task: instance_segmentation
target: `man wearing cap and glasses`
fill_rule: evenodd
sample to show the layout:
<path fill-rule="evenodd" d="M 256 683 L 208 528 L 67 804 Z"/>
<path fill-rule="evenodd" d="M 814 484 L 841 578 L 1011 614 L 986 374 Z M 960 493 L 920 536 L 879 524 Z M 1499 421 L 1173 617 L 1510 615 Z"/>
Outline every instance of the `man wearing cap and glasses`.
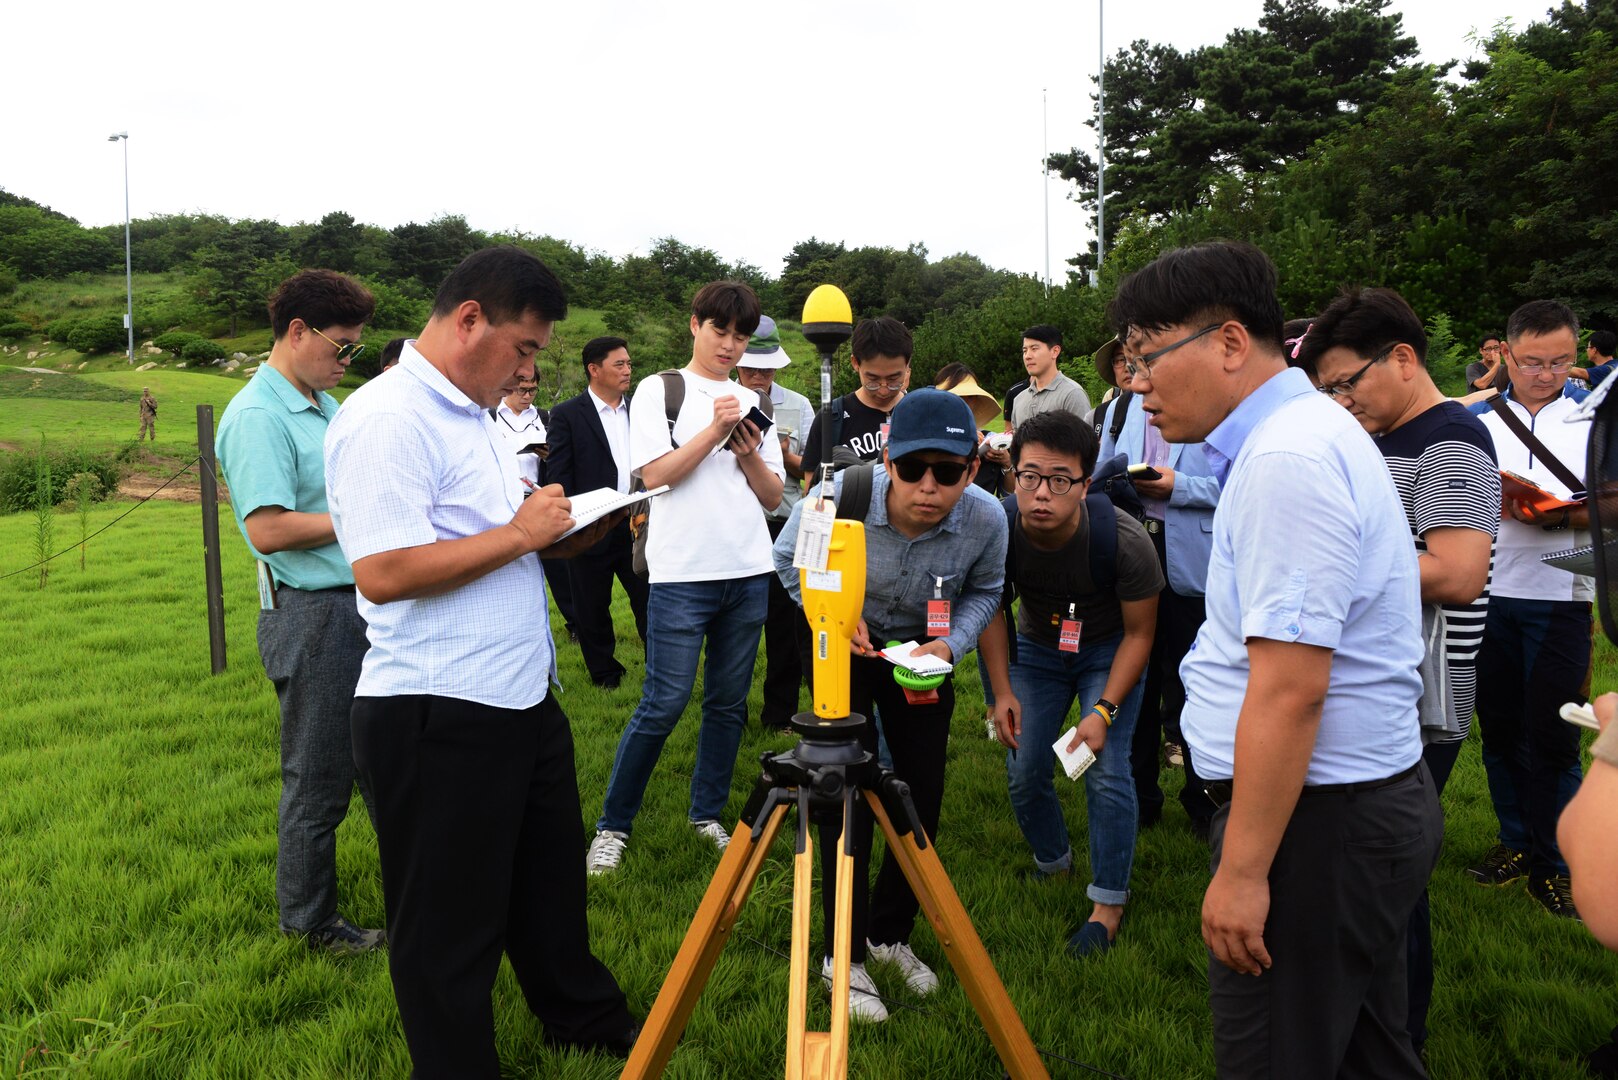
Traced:
<path fill-rule="evenodd" d="M 284 280 L 268 303 L 274 342 L 268 359 L 223 412 L 217 436 L 217 458 L 230 486 L 232 512 L 260 566 L 259 650 L 279 701 L 282 786 L 278 816 L 276 890 L 281 930 L 338 952 L 362 952 L 384 945 L 384 931 L 355 927 L 337 912 L 335 831 L 346 815 L 357 778 L 348 715 L 367 649 L 366 624 L 357 611 L 352 570 L 339 546 L 328 509 L 322 442 L 339 405 L 329 393 L 364 347 L 357 342 L 375 307 L 372 294 L 352 278 L 327 270 L 307 270 Z"/>
<path fill-rule="evenodd" d="M 776 382 L 776 372 L 790 363 L 773 318 L 763 315 L 736 369 L 739 384 L 772 401 L 775 436 L 779 438 L 786 477 L 780 506 L 764 514 L 772 543 L 779 535 L 802 493 L 804 439 L 815 421 L 815 409 L 806 397 Z M 792 716 L 798 711 L 799 687 L 804 677 L 801 655 L 808 655 L 808 625 L 790 596 L 772 574 L 770 584 L 769 608 L 763 632 L 766 664 L 760 726 L 786 731 Z"/>
<path fill-rule="evenodd" d="M 1204 442 L 1213 473 L 1222 480 L 1206 589 L 1207 619 L 1181 669 L 1188 696 L 1181 723 L 1216 811 L 1212 820 L 1213 874 L 1202 907 L 1218 1074 L 1225 1077 L 1425 1077 L 1406 1031 L 1406 925 L 1438 856 L 1443 822 L 1431 777 L 1422 762 L 1417 710 L 1422 648 L 1417 560 L 1395 485 L 1369 434 L 1285 360 L 1274 264 L 1246 243 L 1213 242 L 1170 251 L 1124 280 L 1109 307 L 1109 321 L 1122 330 L 1135 390 L 1149 418 L 1168 442 Z"/>
<path fill-rule="evenodd" d="M 1006 536 L 1005 516 L 997 501 L 971 483 L 978 466 L 973 414 L 959 396 L 929 388 L 908 393 L 895 407 L 882 465 L 860 466 L 873 469 L 865 522 L 866 588 L 862 617 L 851 645 L 850 710 L 869 718 L 877 707 L 895 772 L 909 783 L 919 818 L 929 837 L 936 839 L 943 793 L 946 747 L 956 694 L 947 677 L 931 702 L 914 702 L 894 680 L 894 666 L 878 654 L 890 642 L 923 641 L 919 652 L 954 662 L 971 648 L 998 608 L 1004 572 Z M 863 802 L 856 804 L 851 1017 L 871 1022 L 886 1020 L 887 1012 L 864 966 L 866 958 L 896 966 L 913 992 L 925 994 L 937 987 L 937 976 L 908 946 L 918 906 L 897 862 L 888 855 L 870 892 L 858 885 L 867 881 L 873 821 Z M 838 828 L 823 825 L 821 839 L 825 959 L 822 970 L 829 983 L 835 908 L 833 881 Z M 816 502 L 812 488 L 796 509 L 774 545 L 774 565 L 784 587 L 801 603 L 799 574 L 792 564 L 803 506 Z M 929 601 L 947 604 L 947 633 L 929 640 Z M 866 751 L 877 753 L 875 725 L 866 723 L 859 736 Z"/>

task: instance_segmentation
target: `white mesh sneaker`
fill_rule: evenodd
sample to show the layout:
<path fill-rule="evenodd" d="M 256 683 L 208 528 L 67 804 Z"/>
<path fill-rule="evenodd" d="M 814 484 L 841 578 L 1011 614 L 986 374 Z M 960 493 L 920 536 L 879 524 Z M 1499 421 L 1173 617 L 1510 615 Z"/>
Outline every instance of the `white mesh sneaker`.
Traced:
<path fill-rule="evenodd" d="M 864 964 L 851 964 L 850 972 L 849 1015 L 851 1020 L 880 1024 L 888 1018 L 888 1013 Z M 833 962 L 831 958 L 824 958 L 822 969 L 823 984 L 830 993 L 833 983 Z"/>
<path fill-rule="evenodd" d="M 724 852 L 730 841 L 730 835 L 720 822 L 713 820 L 691 822 L 692 827 L 701 835 L 710 840 L 720 852 Z"/>
<path fill-rule="evenodd" d="M 934 971 L 918 958 L 906 943 L 898 943 L 890 945 L 877 945 L 867 941 L 867 960 L 873 963 L 896 965 L 903 975 L 906 985 L 917 994 L 926 995 L 937 989 L 939 981 Z"/>
<path fill-rule="evenodd" d="M 606 874 L 617 869 L 621 863 L 629 834 L 608 830 L 599 830 L 590 843 L 587 853 L 587 872 L 592 875 Z"/>

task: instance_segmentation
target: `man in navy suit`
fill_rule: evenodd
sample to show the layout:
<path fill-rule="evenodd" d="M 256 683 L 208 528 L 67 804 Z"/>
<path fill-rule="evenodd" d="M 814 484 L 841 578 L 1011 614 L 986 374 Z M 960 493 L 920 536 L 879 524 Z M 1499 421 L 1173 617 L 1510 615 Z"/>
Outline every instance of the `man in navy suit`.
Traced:
<path fill-rule="evenodd" d="M 587 390 L 553 408 L 548 431 L 550 454 L 546 462 L 546 481 L 560 484 L 568 496 L 605 487 L 627 493 L 630 482 L 629 449 L 629 409 L 632 366 L 625 339 L 599 336 L 584 345 L 583 360 L 589 382 Z M 599 688 L 616 689 L 626 668 L 615 659 L 616 638 L 610 610 L 613 577 L 617 577 L 628 596 L 640 637 L 645 641 L 648 583 L 632 569 L 632 536 L 625 521 L 591 549 L 568 561 L 577 636 L 590 678 Z"/>

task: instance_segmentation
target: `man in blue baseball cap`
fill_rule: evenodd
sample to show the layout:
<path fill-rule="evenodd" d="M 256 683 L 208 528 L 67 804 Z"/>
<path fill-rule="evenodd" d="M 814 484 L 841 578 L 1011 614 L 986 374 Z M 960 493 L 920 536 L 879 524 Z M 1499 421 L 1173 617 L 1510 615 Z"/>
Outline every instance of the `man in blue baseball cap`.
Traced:
<path fill-rule="evenodd" d="M 918 816 L 929 837 L 936 837 L 943 795 L 946 744 L 955 700 L 951 675 L 928 697 L 912 695 L 894 681 L 894 666 L 879 653 L 890 642 L 921 641 L 919 652 L 954 663 L 972 647 L 998 608 L 1003 583 L 1007 532 L 1005 515 L 997 500 L 971 483 L 978 466 L 975 423 L 969 406 L 956 394 L 927 388 L 907 393 L 894 408 L 882 462 L 848 467 L 835 480 L 839 516 L 864 521 L 866 539 L 866 590 L 862 618 L 851 643 L 850 710 L 869 718 L 878 713 L 896 773 L 909 783 Z M 898 968 L 911 992 L 924 995 L 938 986 L 937 976 L 908 945 L 919 906 L 897 862 L 889 855 L 870 891 L 856 886 L 852 916 L 853 960 L 849 1013 L 855 1020 L 882 1022 L 888 1013 L 865 967 L 866 958 Z M 776 571 L 795 601 L 801 602 L 799 576 L 792 563 L 803 507 L 818 502 L 812 489 L 795 509 L 773 548 Z M 824 935 L 828 954 L 834 937 L 836 826 L 821 827 Z M 855 882 L 867 882 L 872 818 L 862 804 L 856 805 Z M 870 723 L 859 734 L 864 748 L 875 755 L 878 735 Z M 822 973 L 830 986 L 831 962 L 828 955 Z"/>

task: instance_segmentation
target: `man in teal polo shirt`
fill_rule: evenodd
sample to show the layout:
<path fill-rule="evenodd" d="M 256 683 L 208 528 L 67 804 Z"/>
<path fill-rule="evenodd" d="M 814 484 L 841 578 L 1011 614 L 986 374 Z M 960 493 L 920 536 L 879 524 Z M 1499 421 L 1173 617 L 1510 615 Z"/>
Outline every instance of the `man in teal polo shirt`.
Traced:
<path fill-rule="evenodd" d="M 358 615 L 352 572 L 338 544 L 327 508 L 323 443 L 339 402 L 329 394 L 361 348 L 357 341 L 375 306 L 372 294 L 354 280 L 332 271 L 310 269 L 287 278 L 268 302 L 274 342 L 268 359 L 228 406 L 218 427 L 217 450 L 238 524 L 260 566 L 259 650 L 280 706 L 282 787 L 278 816 L 277 898 L 281 930 L 337 952 L 363 952 L 385 944 L 384 932 L 352 925 L 337 912 L 335 830 L 346 815 L 357 777 L 348 716 L 367 646 L 365 621 Z"/>

